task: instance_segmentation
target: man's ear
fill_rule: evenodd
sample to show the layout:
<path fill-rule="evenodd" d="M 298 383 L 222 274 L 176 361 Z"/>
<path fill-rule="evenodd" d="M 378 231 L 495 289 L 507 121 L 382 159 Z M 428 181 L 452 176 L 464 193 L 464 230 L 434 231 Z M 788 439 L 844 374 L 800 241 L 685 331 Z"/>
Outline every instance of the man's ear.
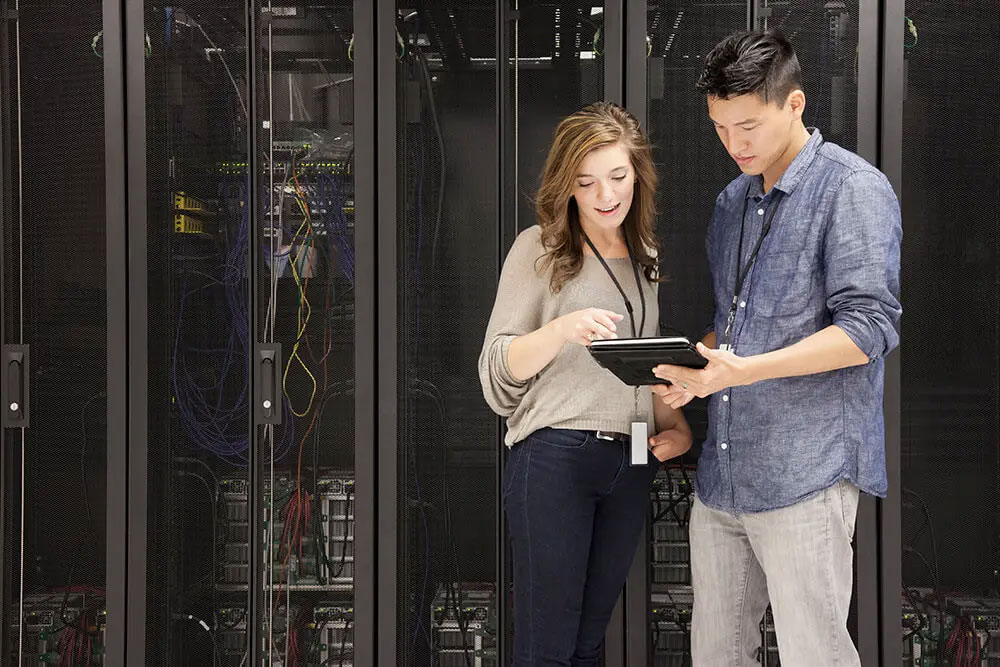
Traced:
<path fill-rule="evenodd" d="M 785 105 L 789 105 L 796 120 L 801 119 L 805 109 L 806 101 L 804 92 L 800 89 L 795 89 L 790 92 Z"/>

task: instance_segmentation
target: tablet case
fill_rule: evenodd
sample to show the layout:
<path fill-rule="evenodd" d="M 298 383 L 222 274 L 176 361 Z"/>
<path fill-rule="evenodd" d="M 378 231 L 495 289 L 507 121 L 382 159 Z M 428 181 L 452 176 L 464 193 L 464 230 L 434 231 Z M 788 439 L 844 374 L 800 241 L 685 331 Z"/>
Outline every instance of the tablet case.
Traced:
<path fill-rule="evenodd" d="M 665 381 L 652 374 L 652 367 L 661 364 L 668 364 L 693 368 L 704 368 L 708 362 L 688 339 L 683 337 L 671 337 L 669 338 L 633 338 L 600 340 L 592 342 L 588 347 L 592 356 L 599 364 L 613 373 L 627 385 L 634 386 L 665 384 Z"/>

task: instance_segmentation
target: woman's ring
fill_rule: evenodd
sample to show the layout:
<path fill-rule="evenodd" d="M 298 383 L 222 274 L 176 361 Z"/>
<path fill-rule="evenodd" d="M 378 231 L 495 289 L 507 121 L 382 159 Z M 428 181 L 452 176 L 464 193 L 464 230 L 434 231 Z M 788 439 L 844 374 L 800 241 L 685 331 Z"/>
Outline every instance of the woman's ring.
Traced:
<path fill-rule="evenodd" d="M 686 390 L 688 387 L 687 383 L 683 382 L 681 384 L 682 388 Z"/>

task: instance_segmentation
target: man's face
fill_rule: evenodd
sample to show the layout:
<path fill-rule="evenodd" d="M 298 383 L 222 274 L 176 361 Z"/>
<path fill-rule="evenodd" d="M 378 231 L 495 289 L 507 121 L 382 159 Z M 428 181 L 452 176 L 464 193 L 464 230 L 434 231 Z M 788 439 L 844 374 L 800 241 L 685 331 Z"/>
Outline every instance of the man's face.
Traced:
<path fill-rule="evenodd" d="M 758 94 L 748 94 L 724 99 L 710 95 L 707 99 L 709 115 L 724 146 L 742 171 L 749 175 L 759 175 L 764 173 L 782 157 L 793 139 L 793 132 L 801 118 L 805 103 L 804 94 L 799 90 L 794 90 L 788 97 L 783 106 L 779 107 L 773 100 L 766 104 Z"/>

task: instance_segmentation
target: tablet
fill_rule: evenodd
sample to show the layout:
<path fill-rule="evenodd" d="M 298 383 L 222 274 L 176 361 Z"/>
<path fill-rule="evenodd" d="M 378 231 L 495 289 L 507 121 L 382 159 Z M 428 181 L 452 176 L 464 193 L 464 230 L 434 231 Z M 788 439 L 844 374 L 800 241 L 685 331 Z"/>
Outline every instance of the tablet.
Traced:
<path fill-rule="evenodd" d="M 592 356 L 599 364 L 613 373 L 626 384 L 632 386 L 668 384 L 663 380 L 652 374 L 652 367 L 661 364 L 668 364 L 700 369 L 705 367 L 708 362 L 697 350 L 694 344 L 685 337 L 670 337 L 629 338 L 598 340 L 591 343 L 588 348 Z"/>

